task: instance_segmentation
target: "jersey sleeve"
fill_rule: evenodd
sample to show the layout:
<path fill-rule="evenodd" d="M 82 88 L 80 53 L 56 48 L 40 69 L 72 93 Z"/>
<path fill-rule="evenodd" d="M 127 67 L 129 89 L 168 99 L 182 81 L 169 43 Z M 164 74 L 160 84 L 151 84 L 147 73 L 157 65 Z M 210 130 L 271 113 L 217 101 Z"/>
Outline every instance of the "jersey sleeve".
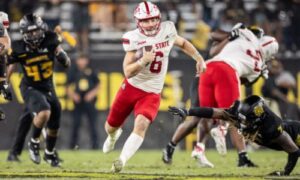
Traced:
<path fill-rule="evenodd" d="M 268 119 L 265 120 L 264 125 L 263 131 L 264 135 L 265 138 L 270 140 L 275 139 L 281 135 L 283 131 L 282 124 L 282 120 L 274 113 L 268 108 L 265 108 L 265 109 L 268 114 Z"/>
<path fill-rule="evenodd" d="M 170 32 L 169 35 L 170 38 L 175 40 L 177 36 L 178 33 L 177 32 L 175 25 L 172 21 L 166 21 L 166 24 L 167 32 Z"/>
<path fill-rule="evenodd" d="M 48 43 L 50 44 L 48 44 L 51 48 L 55 49 L 60 45 L 62 41 L 62 37 L 56 33 L 51 31 L 48 31 L 46 34 Z"/>
<path fill-rule="evenodd" d="M 137 49 L 135 42 L 134 44 L 135 40 L 135 37 L 132 31 L 130 32 L 128 32 L 123 35 L 122 40 L 123 47 L 124 51 L 132 51 Z"/>
<path fill-rule="evenodd" d="M 8 51 L 8 53 L 7 64 L 11 64 L 18 63 L 20 60 L 19 56 L 23 56 L 24 54 L 22 50 L 22 48 L 21 41 L 13 41 L 12 44 L 11 48 Z"/>

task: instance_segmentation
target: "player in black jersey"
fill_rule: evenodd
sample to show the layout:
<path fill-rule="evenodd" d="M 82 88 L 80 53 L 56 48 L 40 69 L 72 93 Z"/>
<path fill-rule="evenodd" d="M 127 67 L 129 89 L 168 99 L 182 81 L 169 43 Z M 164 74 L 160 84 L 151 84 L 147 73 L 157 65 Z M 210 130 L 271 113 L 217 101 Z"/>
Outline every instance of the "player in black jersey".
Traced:
<path fill-rule="evenodd" d="M 21 65 L 21 68 L 24 75 L 20 85 L 21 93 L 27 108 L 33 117 L 33 132 L 30 142 L 28 143 L 30 156 L 31 160 L 36 164 L 40 164 L 39 143 L 39 139 L 42 129 L 46 124 L 47 129 L 46 146 L 44 156 L 44 160 L 55 167 L 60 165 L 57 155 L 56 150 L 54 149 L 56 142 L 60 121 L 61 107 L 54 89 L 53 78 L 53 72 L 55 60 L 61 63 L 65 67 L 70 67 L 70 59 L 61 47 L 60 48 L 61 38 L 57 34 L 51 31 L 47 31 L 47 26 L 40 17 L 33 14 L 28 14 L 23 17 L 20 22 L 20 30 L 23 37 L 23 40 L 12 42 L 12 51 L 10 54 L 8 61 L 9 66 L 8 71 L 8 77 L 10 76 L 14 67 L 17 63 Z"/>
<path fill-rule="evenodd" d="M 296 121 L 283 121 L 265 105 L 264 101 L 261 97 L 254 95 L 247 97 L 243 102 L 236 101 L 231 108 L 227 109 L 213 108 L 201 108 L 197 107 L 187 110 L 183 108 L 169 107 L 169 111 L 174 115 L 179 115 L 183 120 L 188 116 L 194 116 L 206 118 L 218 118 L 229 122 L 239 129 L 239 130 L 245 138 L 265 147 L 276 150 L 284 151 L 288 153 L 288 161 L 283 171 L 275 171 L 270 174 L 279 176 L 290 175 L 295 166 L 300 155 L 300 122 Z"/>

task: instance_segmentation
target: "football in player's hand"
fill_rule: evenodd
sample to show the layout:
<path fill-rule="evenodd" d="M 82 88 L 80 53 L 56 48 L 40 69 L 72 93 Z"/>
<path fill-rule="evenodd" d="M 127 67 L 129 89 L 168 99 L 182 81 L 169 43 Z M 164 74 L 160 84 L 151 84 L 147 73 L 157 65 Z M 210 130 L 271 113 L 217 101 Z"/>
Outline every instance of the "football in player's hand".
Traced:
<path fill-rule="evenodd" d="M 147 51 L 148 52 L 152 50 L 152 46 L 145 46 L 137 50 L 135 56 L 135 60 L 139 60 L 142 56 L 143 58 L 143 50 Z"/>

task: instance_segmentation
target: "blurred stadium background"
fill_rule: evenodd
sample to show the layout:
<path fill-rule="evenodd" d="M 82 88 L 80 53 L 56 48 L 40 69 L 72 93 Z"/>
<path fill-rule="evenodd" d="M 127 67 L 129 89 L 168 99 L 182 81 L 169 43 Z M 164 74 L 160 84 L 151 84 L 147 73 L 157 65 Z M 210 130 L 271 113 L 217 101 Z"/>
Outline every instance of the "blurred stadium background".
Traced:
<path fill-rule="evenodd" d="M 8 13 L 11 22 L 9 32 L 12 40 L 22 39 L 18 29 L 18 22 L 24 14 L 34 12 L 42 16 L 48 24 L 50 29 L 54 29 L 58 24 L 62 29 L 62 35 L 64 39 L 63 46 L 67 51 L 74 61 L 79 53 L 83 52 L 89 55 L 91 62 L 91 67 L 96 71 L 101 82 L 101 86 L 95 106 L 98 111 L 98 117 L 97 128 L 100 135 L 100 147 L 106 137 L 103 126 L 111 103 L 123 79 L 122 64 L 124 52 L 122 48 L 121 39 L 123 33 L 136 27 L 133 17 L 133 9 L 141 1 L 133 0 L 40 0 L 35 1 L 27 0 L 2 0 L 0 4 L 0 10 Z M 300 13 L 300 0 L 294 0 L 223 0 L 152 0 L 158 5 L 162 12 L 162 19 L 174 21 L 180 34 L 191 41 L 205 57 L 208 47 L 209 33 L 218 28 L 229 31 L 236 22 L 243 22 L 247 25 L 255 25 L 263 27 L 266 34 L 275 36 L 280 43 L 280 52 L 276 58 L 283 63 L 285 69 L 291 72 L 297 82 L 296 87 L 289 92 L 289 100 L 300 105 L 300 98 L 296 98 L 300 95 L 300 76 L 299 72 L 300 66 Z M 172 118 L 166 111 L 168 106 L 184 106 L 189 104 L 189 85 L 195 73 L 194 62 L 175 48 L 171 53 L 171 59 L 164 89 L 162 93 L 162 101 L 158 117 L 148 133 L 142 148 L 161 149 L 167 143 L 179 122 L 179 120 Z M 1 138 L 0 143 L 0 149 L 9 149 L 13 139 L 18 118 L 23 111 L 23 102 L 19 91 L 20 75 L 16 72 L 11 79 L 15 100 L 9 103 L 1 99 L 1 106 L 7 114 L 7 121 L 0 123 Z M 58 149 L 67 149 L 70 139 L 70 125 L 72 121 L 70 113 L 73 109 L 72 101 L 67 98 L 65 85 L 67 77 L 66 73 L 58 67 L 55 76 L 55 82 L 58 95 L 62 104 L 63 112 L 61 120 L 60 137 L 58 141 Z M 89 149 L 89 133 L 86 121 L 82 121 L 84 128 L 81 129 L 79 147 L 81 149 Z M 243 98 L 248 94 L 252 93 L 261 95 L 261 87 L 263 83 L 262 79 L 251 88 L 242 87 Z M 116 144 L 119 149 L 132 128 L 133 119 L 129 118 L 124 130 L 124 134 Z M 191 134 L 180 147 L 191 149 L 196 137 Z M 209 142 L 208 147 L 212 147 L 214 142 Z M 75 42 L 70 36 L 76 38 Z"/>

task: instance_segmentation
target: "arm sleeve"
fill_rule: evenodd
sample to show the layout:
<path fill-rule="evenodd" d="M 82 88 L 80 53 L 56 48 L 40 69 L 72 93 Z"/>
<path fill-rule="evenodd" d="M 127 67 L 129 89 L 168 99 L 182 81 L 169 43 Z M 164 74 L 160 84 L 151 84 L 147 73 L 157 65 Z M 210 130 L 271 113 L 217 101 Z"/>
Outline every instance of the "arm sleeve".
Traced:
<path fill-rule="evenodd" d="M 191 116 L 196 116 L 202 118 L 212 118 L 213 114 L 213 108 L 209 108 L 203 107 L 204 108 L 195 107 L 188 110 L 188 115 Z"/>
<path fill-rule="evenodd" d="M 136 44 L 135 39 L 134 41 L 134 36 L 133 32 L 128 32 L 124 34 L 122 38 L 122 42 L 123 48 L 125 52 L 130 51 L 136 50 L 137 48 L 135 44 Z"/>

